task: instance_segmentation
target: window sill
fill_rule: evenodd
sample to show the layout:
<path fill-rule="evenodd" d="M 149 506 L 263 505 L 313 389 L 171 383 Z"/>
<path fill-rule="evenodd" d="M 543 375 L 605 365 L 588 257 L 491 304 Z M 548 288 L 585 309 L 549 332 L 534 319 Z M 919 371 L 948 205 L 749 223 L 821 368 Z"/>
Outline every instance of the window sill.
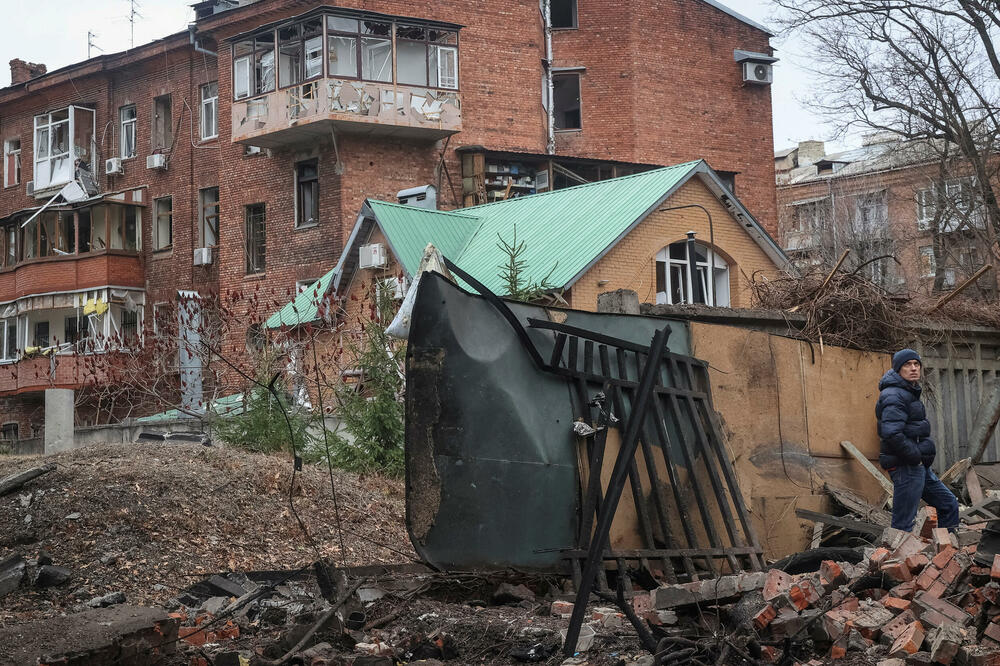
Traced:
<path fill-rule="evenodd" d="M 152 250 L 152 259 L 156 260 L 165 259 L 169 258 L 173 256 L 173 246 L 168 246 L 164 248 L 156 249 Z"/>
<path fill-rule="evenodd" d="M 245 280 L 261 280 L 266 278 L 266 272 L 259 272 L 257 273 L 247 274 L 242 278 Z"/>
<path fill-rule="evenodd" d="M 550 29 L 555 32 L 564 31 L 574 31 L 579 30 L 579 26 L 572 26 L 556 27 L 554 26 Z"/>
<path fill-rule="evenodd" d="M 216 136 L 205 137 L 201 138 L 199 142 L 201 144 L 215 142 L 219 139 L 218 135 L 214 135 Z"/>
<path fill-rule="evenodd" d="M 293 228 L 293 231 L 300 231 L 313 229 L 319 227 L 320 223 L 316 222 L 310 224 L 298 225 Z"/>
<path fill-rule="evenodd" d="M 554 132 L 558 134 L 563 133 L 579 133 L 584 130 L 581 128 L 574 128 L 570 129 L 555 129 Z"/>

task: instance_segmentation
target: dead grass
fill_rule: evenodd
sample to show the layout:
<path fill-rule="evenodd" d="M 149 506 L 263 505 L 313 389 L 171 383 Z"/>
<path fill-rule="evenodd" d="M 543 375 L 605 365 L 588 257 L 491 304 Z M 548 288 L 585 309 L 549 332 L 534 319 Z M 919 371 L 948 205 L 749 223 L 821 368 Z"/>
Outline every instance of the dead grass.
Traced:
<path fill-rule="evenodd" d="M 122 589 L 131 603 L 158 604 L 205 575 L 222 571 L 284 570 L 308 565 L 321 556 L 343 565 L 404 562 L 415 558 L 404 525 L 403 482 L 374 476 L 366 477 L 335 471 L 345 548 L 341 551 L 327 468 L 309 465 L 297 475 L 293 495 L 295 507 L 317 547 L 311 547 L 290 510 L 288 498 L 293 465 L 286 457 L 252 454 L 235 449 L 172 444 L 94 446 L 49 456 L 0 456 L 0 477 L 43 463 L 55 463 L 58 469 L 37 479 L 17 493 L 0 498 L 0 560 L 16 552 L 31 560 L 42 550 L 51 554 L 54 564 L 71 568 L 75 577 L 63 588 L 39 591 L 24 587 L 2 600 L 0 623 L 24 620 L 61 611 L 83 599 Z M 101 564 L 101 558 L 114 557 L 116 562 Z M 73 512 L 81 514 L 78 520 L 66 519 Z M 34 537 L 33 544 L 15 544 Z"/>

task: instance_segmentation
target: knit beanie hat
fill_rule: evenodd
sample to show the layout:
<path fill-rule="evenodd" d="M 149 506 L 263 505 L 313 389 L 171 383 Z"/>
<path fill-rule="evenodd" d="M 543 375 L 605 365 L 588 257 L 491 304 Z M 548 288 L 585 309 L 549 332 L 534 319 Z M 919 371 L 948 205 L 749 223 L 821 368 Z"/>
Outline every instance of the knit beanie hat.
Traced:
<path fill-rule="evenodd" d="M 894 371 L 898 373 L 904 364 L 911 360 L 916 360 L 922 365 L 921 359 L 918 353 L 911 349 L 907 348 L 899 351 L 894 354 L 892 360 L 892 367 Z"/>

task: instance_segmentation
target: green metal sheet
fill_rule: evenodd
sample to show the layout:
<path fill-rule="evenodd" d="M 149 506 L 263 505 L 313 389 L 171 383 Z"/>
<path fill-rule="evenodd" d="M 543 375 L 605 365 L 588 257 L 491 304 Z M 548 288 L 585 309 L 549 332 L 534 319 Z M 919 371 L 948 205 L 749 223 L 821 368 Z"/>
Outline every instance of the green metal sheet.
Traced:
<path fill-rule="evenodd" d="M 401 262 L 409 277 L 414 275 L 428 243 L 433 243 L 443 255 L 450 258 L 458 255 L 481 223 L 478 216 L 461 212 L 450 212 L 424 209 L 412 206 L 369 200 L 368 202 L 396 257 Z"/>
<path fill-rule="evenodd" d="M 552 570 L 560 567 L 563 549 L 574 547 L 579 525 L 579 481 L 571 395 L 566 380 L 536 368 L 514 333 L 513 328 L 485 298 L 465 292 L 434 272 L 420 278 L 407 347 L 406 431 L 407 527 L 414 546 L 424 560 L 445 569 L 514 567 L 519 569 Z M 552 316 L 569 324 L 648 345 L 654 331 L 667 323 L 668 319 L 560 310 Z M 689 354 L 689 335 L 685 323 L 671 321 L 670 350 Z M 525 331 L 545 359 L 553 353 L 553 332 L 531 327 Z M 547 319 L 552 310 L 519 303 L 507 303 L 523 326 L 529 318 Z"/>
<path fill-rule="evenodd" d="M 327 292 L 333 280 L 335 273 L 335 269 L 331 269 L 312 285 L 301 292 L 296 297 L 267 319 L 264 326 L 273 329 L 285 326 L 293 327 L 315 321 L 319 318 L 318 307 L 323 297 Z"/>

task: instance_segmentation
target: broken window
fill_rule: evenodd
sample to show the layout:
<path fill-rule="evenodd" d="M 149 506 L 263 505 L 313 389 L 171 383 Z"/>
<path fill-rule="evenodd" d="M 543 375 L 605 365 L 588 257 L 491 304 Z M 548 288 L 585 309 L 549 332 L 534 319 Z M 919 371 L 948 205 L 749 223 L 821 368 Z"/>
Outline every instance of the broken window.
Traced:
<path fill-rule="evenodd" d="M 3 424 L 0 428 L 0 439 L 11 441 L 16 441 L 19 437 L 19 424 L 15 422 L 9 422 Z"/>
<path fill-rule="evenodd" d="M 718 254 L 711 251 L 709 247 L 699 243 L 681 241 L 672 244 L 658 253 L 656 259 L 656 272 L 657 304 L 702 304 L 729 307 L 730 303 L 729 266 Z M 709 270 L 710 262 L 712 267 L 711 274 Z"/>
<path fill-rule="evenodd" d="M 113 249 L 132 251 L 137 251 L 142 248 L 140 242 L 141 236 L 139 222 L 138 207 L 132 206 L 109 205 L 95 208 L 103 208 L 106 217 L 108 240 L 108 248 Z"/>
<path fill-rule="evenodd" d="M 391 82 L 393 78 L 391 24 L 371 21 L 361 21 L 361 78 L 366 80 L 384 82 Z"/>
<path fill-rule="evenodd" d="M 74 344 L 80 341 L 81 337 L 85 337 L 88 328 L 86 322 L 82 322 L 76 313 L 64 317 L 64 342 Z"/>
<path fill-rule="evenodd" d="M 886 231 L 888 223 L 888 214 L 887 195 L 885 189 L 877 192 L 869 193 L 858 196 L 856 200 L 856 232 L 866 235 L 881 235 Z"/>
<path fill-rule="evenodd" d="M 550 0 L 550 17 L 552 28 L 574 28 L 578 27 L 577 20 L 577 0 Z"/>
<path fill-rule="evenodd" d="M 201 86 L 200 91 L 201 92 L 200 135 L 202 140 L 212 139 L 217 137 L 218 133 L 218 82 L 211 82 Z"/>
<path fill-rule="evenodd" d="M 21 180 L 21 147 L 19 138 L 12 138 L 4 141 L 4 186 L 9 187 L 19 184 Z"/>
<path fill-rule="evenodd" d="M 42 348 L 47 348 L 49 345 L 49 321 L 39 321 L 35 323 L 33 342 L 32 346 Z"/>
<path fill-rule="evenodd" d="M 302 25 L 293 25 L 282 28 L 277 31 L 278 45 L 278 87 L 285 87 L 299 83 L 302 79 Z"/>
<path fill-rule="evenodd" d="M 172 106 L 170 94 L 154 98 L 154 103 L 152 125 L 151 147 L 155 151 L 166 151 L 170 149 L 172 144 Z"/>
<path fill-rule="evenodd" d="M 35 132 L 34 187 L 35 191 L 69 182 L 73 176 L 73 165 L 70 153 L 71 113 L 72 107 L 34 117 Z"/>
<path fill-rule="evenodd" d="M 794 209 L 793 216 L 788 231 L 794 231 L 807 233 L 822 230 L 826 225 L 829 213 L 829 200 L 824 198 L 816 201 L 810 201 L 798 204 L 794 204 Z"/>
<path fill-rule="evenodd" d="M 172 197 L 164 197 L 154 200 L 154 213 L 155 217 L 153 231 L 153 251 L 166 249 L 172 246 Z"/>
<path fill-rule="evenodd" d="M 266 239 L 265 216 L 265 204 L 259 203 L 245 206 L 246 267 L 246 274 L 263 273 L 265 269 L 265 247 Z"/>
<path fill-rule="evenodd" d="M 578 72 L 553 74 L 553 102 L 556 130 L 576 130 L 581 128 L 580 76 Z"/>
<path fill-rule="evenodd" d="M 138 324 L 139 320 L 138 311 L 134 310 L 122 309 L 120 317 L 120 334 L 122 345 L 127 348 L 134 348 L 138 346 L 139 340 L 139 328 Z"/>
<path fill-rule="evenodd" d="M 136 107 L 134 104 L 121 107 L 119 110 L 120 120 L 120 157 L 124 159 L 136 156 L 136 132 L 137 118 Z"/>
<path fill-rule="evenodd" d="M 81 252 L 100 251 L 108 249 L 107 220 L 107 205 L 97 205 L 88 210 L 81 210 L 78 218 Z"/>
<path fill-rule="evenodd" d="M 235 43 L 233 49 L 234 99 L 240 99 L 275 91 L 274 31 L 269 31 Z"/>
<path fill-rule="evenodd" d="M 318 160 L 310 160 L 296 164 L 296 181 L 297 185 L 296 208 L 296 227 L 312 225 L 319 223 L 319 199 Z"/>
<path fill-rule="evenodd" d="M 921 273 L 921 277 L 933 277 L 937 274 L 936 259 L 933 246 L 924 246 L 919 248 L 919 254 Z"/>
<path fill-rule="evenodd" d="M 357 19 L 353 19 L 334 16 L 327 16 L 328 43 L 327 48 L 328 72 L 330 77 L 358 78 L 358 56 L 357 52 L 359 24 Z"/>
<path fill-rule="evenodd" d="M 17 320 L 13 317 L 4 319 L 0 319 L 0 361 L 12 361 L 17 359 Z"/>
<path fill-rule="evenodd" d="M 199 247 L 216 247 L 218 242 L 219 209 L 219 187 L 211 187 L 199 190 Z"/>

